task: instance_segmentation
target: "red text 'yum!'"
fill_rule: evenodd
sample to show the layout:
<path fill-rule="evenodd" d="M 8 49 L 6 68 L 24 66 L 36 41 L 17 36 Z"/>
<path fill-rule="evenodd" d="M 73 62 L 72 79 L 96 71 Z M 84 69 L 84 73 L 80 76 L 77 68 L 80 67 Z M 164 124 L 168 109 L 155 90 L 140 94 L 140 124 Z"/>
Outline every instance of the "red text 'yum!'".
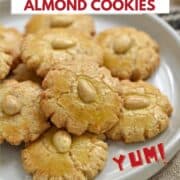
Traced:
<path fill-rule="evenodd" d="M 113 160 L 117 165 L 120 171 L 123 171 L 124 169 L 124 167 L 125 161 L 129 161 L 132 168 L 143 166 L 143 165 L 148 164 L 155 162 L 159 162 L 161 161 L 165 163 L 166 163 L 165 156 L 165 152 L 163 143 L 160 143 L 160 144 L 149 147 L 145 147 L 141 149 L 137 149 L 136 151 L 130 152 L 126 155 L 125 154 L 121 154 L 118 156 L 113 158 Z"/>

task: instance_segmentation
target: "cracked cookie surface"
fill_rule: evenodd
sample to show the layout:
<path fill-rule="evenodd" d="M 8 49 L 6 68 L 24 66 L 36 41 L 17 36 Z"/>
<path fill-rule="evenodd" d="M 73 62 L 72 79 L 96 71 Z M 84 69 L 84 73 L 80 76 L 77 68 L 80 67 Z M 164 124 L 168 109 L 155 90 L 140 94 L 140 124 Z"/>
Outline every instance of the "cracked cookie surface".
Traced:
<path fill-rule="evenodd" d="M 54 68 L 60 63 L 64 61 L 70 60 L 75 61 L 81 59 L 85 61 L 94 61 L 101 65 L 103 62 L 103 55 L 101 47 L 95 43 L 92 39 L 85 36 L 83 34 L 76 31 L 58 30 L 48 30 L 46 31 L 42 31 L 38 33 L 34 34 L 30 34 L 26 36 L 24 42 L 22 46 L 22 59 L 25 64 L 30 68 L 36 70 L 37 74 L 44 77 L 49 70 Z"/>
<path fill-rule="evenodd" d="M 28 81 L 20 83 L 15 80 L 7 80 L 0 83 L 0 95 L 1 93 L 0 100 L 0 142 L 1 144 L 4 140 L 13 145 L 18 145 L 22 142 L 29 142 L 34 140 L 38 138 L 49 126 L 43 113 L 40 109 L 40 94 L 42 91 L 40 87 L 34 83 Z"/>
<path fill-rule="evenodd" d="M 13 66 L 16 65 L 19 60 L 21 43 L 22 41 L 22 35 L 16 30 L 12 28 L 7 28 L 0 26 L 0 80 L 4 79 L 9 73 Z"/>
<path fill-rule="evenodd" d="M 118 123 L 107 133 L 108 138 L 115 140 L 122 140 L 126 143 L 130 143 L 144 141 L 148 139 L 152 138 L 156 136 L 167 128 L 169 124 L 169 117 L 172 112 L 172 107 L 167 97 L 162 94 L 157 88 L 150 84 L 146 82 L 141 81 L 137 82 L 131 82 L 127 80 L 121 81 L 121 85 L 123 104 L 123 111 Z"/>
<path fill-rule="evenodd" d="M 29 173 L 33 174 L 33 180 L 43 179 L 54 180 L 52 179 L 71 180 L 81 180 L 94 179 L 97 174 L 104 168 L 107 157 L 107 144 L 94 135 L 90 134 L 85 134 L 81 136 L 74 136 L 65 131 L 56 129 L 57 128 L 52 128 L 46 132 L 42 137 L 30 145 L 25 148 L 22 152 L 22 159 L 25 170 Z"/>
<path fill-rule="evenodd" d="M 105 68 L 99 68 L 97 64 L 90 62 L 81 61 L 75 62 L 69 61 L 71 62 L 65 64 L 58 67 L 60 69 L 53 70 L 48 73 L 43 82 L 43 87 L 45 90 L 43 93 L 41 101 L 41 106 L 47 117 L 50 117 L 52 122 L 59 128 L 65 127 L 68 131 L 76 135 L 80 135 L 87 131 L 94 133 L 99 134 L 103 133 L 110 129 L 118 120 L 121 109 L 121 99 L 118 87 L 119 83 L 118 79 L 112 78 L 109 71 Z"/>
<path fill-rule="evenodd" d="M 41 30 L 42 29 L 56 29 L 75 30 L 80 31 L 80 32 L 91 36 L 95 34 L 95 27 L 94 22 L 91 16 L 85 15 L 36 15 L 32 17 L 26 26 L 26 33 L 35 33 Z"/>
<path fill-rule="evenodd" d="M 134 81 L 142 79 L 147 79 L 155 70 L 158 67 L 160 59 L 159 52 L 159 47 L 157 43 L 146 33 L 129 27 L 123 27 L 121 28 L 113 28 L 100 33 L 96 38 L 97 42 L 101 45 L 104 51 L 104 65 L 111 71 L 112 75 L 117 77 L 122 80 L 125 79 L 129 79 Z"/>

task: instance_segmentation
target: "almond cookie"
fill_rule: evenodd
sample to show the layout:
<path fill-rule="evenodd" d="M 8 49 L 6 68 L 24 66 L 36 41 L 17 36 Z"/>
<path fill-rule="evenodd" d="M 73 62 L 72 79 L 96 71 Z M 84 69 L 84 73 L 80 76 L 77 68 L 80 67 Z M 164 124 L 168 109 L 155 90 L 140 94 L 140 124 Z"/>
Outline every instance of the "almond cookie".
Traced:
<path fill-rule="evenodd" d="M 13 79 L 14 79 L 20 82 L 30 80 L 39 84 L 41 84 L 42 80 L 39 76 L 37 76 L 35 72 L 32 70 L 28 69 L 26 65 L 22 63 L 18 65 L 12 72 L 10 78 Z"/>
<path fill-rule="evenodd" d="M 113 28 L 105 31 L 101 33 L 97 36 L 97 42 L 101 45 L 104 50 L 104 65 L 111 71 L 112 75 L 117 77 L 122 80 L 123 79 L 129 79 L 135 81 L 141 79 L 147 79 L 155 70 L 158 67 L 160 59 L 159 54 L 159 47 L 157 43 L 147 34 L 145 32 L 139 31 L 133 28 L 127 27 L 122 28 Z"/>
<path fill-rule="evenodd" d="M 121 84 L 122 91 L 123 105 L 123 110 L 122 115 L 118 122 L 107 134 L 108 137 L 113 140 L 122 140 L 126 143 L 130 143 L 144 141 L 148 139 L 152 138 L 156 136 L 167 128 L 169 124 L 169 117 L 172 112 L 172 108 L 170 103 L 167 97 L 162 94 L 159 90 L 152 85 L 146 82 L 141 81 L 137 82 L 131 82 L 127 80 L 123 80 Z"/>
<path fill-rule="evenodd" d="M 76 62 L 72 61 L 73 63 L 59 67 L 59 69 L 49 71 L 43 82 L 43 87 L 45 90 L 42 96 L 41 105 L 47 117 L 50 117 L 52 122 L 59 128 L 65 127 L 72 134 L 80 135 L 87 131 L 97 134 L 103 133 L 110 129 L 118 120 L 121 109 L 121 99 L 116 88 L 119 81 L 111 77 L 110 73 L 107 69 L 103 68 L 99 68 L 97 64 L 90 62 L 81 61 Z"/>
<path fill-rule="evenodd" d="M 32 17 L 26 26 L 26 33 L 35 33 L 43 29 L 55 29 L 76 30 L 89 36 L 93 36 L 95 33 L 95 26 L 92 17 L 88 15 L 36 15 Z"/>
<path fill-rule="evenodd" d="M 22 151 L 22 159 L 24 167 L 27 172 L 32 174 L 34 180 L 44 179 L 52 180 L 56 179 L 67 180 L 81 180 L 94 179 L 97 174 L 104 168 L 107 157 L 107 144 L 98 138 L 94 135 L 89 134 L 85 134 L 81 136 L 73 136 L 66 132 L 67 131 L 59 130 L 52 128 L 47 132 L 39 139 L 27 147 Z"/>
<path fill-rule="evenodd" d="M 8 80 L 0 83 L 0 118 L 0 144 L 4 140 L 8 142 L 13 145 L 18 145 L 22 142 L 27 142 L 32 141 L 39 137 L 40 134 L 44 132 L 49 126 L 43 113 L 40 108 L 39 101 L 40 103 L 40 94 L 42 91 L 40 87 L 34 83 L 29 81 L 23 82 L 20 83 L 14 80 Z"/>
<path fill-rule="evenodd" d="M 103 64 L 103 53 L 101 48 L 91 39 L 87 37 L 76 31 L 58 30 L 48 30 L 46 31 L 42 31 L 35 34 L 29 34 L 25 39 L 23 44 L 22 53 L 22 59 L 25 64 L 30 68 L 36 70 L 38 75 L 44 77 L 48 71 L 52 68 L 56 67 L 60 62 L 70 60 L 75 61 L 79 59 L 83 59 L 85 61 L 94 61 L 99 64 Z"/>
<path fill-rule="evenodd" d="M 7 28 L 0 26 L 0 80 L 4 79 L 9 73 L 13 66 L 13 65 L 17 64 L 18 59 L 20 55 L 20 50 L 22 39 L 22 35 L 16 30 L 12 28 Z"/>

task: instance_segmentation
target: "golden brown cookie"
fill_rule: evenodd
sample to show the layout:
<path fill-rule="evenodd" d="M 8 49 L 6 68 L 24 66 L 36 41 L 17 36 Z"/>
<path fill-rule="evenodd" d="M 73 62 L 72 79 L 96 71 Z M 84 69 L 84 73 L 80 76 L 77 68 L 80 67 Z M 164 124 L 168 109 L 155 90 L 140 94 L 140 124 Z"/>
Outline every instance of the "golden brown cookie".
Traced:
<path fill-rule="evenodd" d="M 167 97 L 162 94 L 157 88 L 150 84 L 146 82 L 141 81 L 137 82 L 131 82 L 127 80 L 121 82 L 123 105 L 123 110 L 122 115 L 118 122 L 107 134 L 108 137 L 113 140 L 122 140 L 126 143 L 130 143 L 144 141 L 148 139 L 152 138 L 156 136 L 167 128 L 169 124 L 169 120 L 168 116 L 170 116 L 172 112 L 172 107 Z"/>
<path fill-rule="evenodd" d="M 39 84 L 41 84 L 42 80 L 39 76 L 37 76 L 35 72 L 32 70 L 28 69 L 26 65 L 22 63 L 18 65 L 12 72 L 10 76 L 11 79 L 14 79 L 20 82 L 30 80 Z"/>
<path fill-rule="evenodd" d="M 23 82 L 20 83 L 14 80 L 8 80 L 0 83 L 0 144 L 4 140 L 8 142 L 13 145 L 18 145 L 22 142 L 29 142 L 34 140 L 38 138 L 49 126 L 43 113 L 40 108 L 39 101 L 40 103 L 40 95 L 42 91 L 40 87 L 34 83 L 29 81 Z"/>
<path fill-rule="evenodd" d="M 72 180 L 81 180 L 94 179 L 97 174 L 104 168 L 107 157 L 107 144 L 98 138 L 94 135 L 89 134 L 85 134 L 81 136 L 73 136 L 65 131 L 54 129 L 56 128 L 51 128 L 48 132 L 44 134 L 41 138 L 27 147 L 22 151 L 22 159 L 24 167 L 27 172 L 32 174 L 34 180 L 44 179 L 53 180 L 51 179 Z"/>
<path fill-rule="evenodd" d="M 99 68 L 97 64 L 90 62 L 80 61 L 76 62 L 72 61 L 64 65 L 59 66 L 59 69 L 50 71 L 45 78 L 43 82 L 43 87 L 45 90 L 42 96 L 41 104 L 44 111 L 47 117 L 50 117 L 52 122 L 59 128 L 65 127 L 68 131 L 77 135 L 80 135 L 87 131 L 94 133 L 99 134 L 103 133 L 110 129 L 118 120 L 121 109 L 121 99 L 116 88 L 119 84 L 118 80 L 111 77 L 110 73 L 107 69 L 103 68 Z"/>
<path fill-rule="evenodd" d="M 26 26 L 26 33 L 35 33 L 43 29 L 45 30 L 48 29 L 55 29 L 76 30 L 87 35 L 93 36 L 95 33 L 95 27 L 94 22 L 91 16 L 85 15 L 36 15 L 32 17 Z"/>
<path fill-rule="evenodd" d="M 27 35 L 24 41 L 22 51 L 22 60 L 28 67 L 37 71 L 37 74 L 43 77 L 51 69 L 56 67 L 60 62 L 69 60 L 74 61 L 81 59 L 85 61 L 93 61 L 99 64 L 103 64 L 103 56 L 102 49 L 91 39 L 87 37 L 76 31 L 58 30 L 48 30 L 46 31 L 42 31 L 38 33 L 34 34 Z"/>
<path fill-rule="evenodd" d="M 18 59 L 20 55 L 20 50 L 22 39 L 22 35 L 16 30 L 12 28 L 7 28 L 0 26 L 0 80 L 4 79 L 7 76 L 14 65 L 17 64 Z"/>
<path fill-rule="evenodd" d="M 121 28 L 113 28 L 100 33 L 97 37 L 97 42 L 101 45 L 104 50 L 104 65 L 111 71 L 112 75 L 117 77 L 120 79 L 129 79 L 135 81 L 141 79 L 147 79 L 155 70 L 158 67 L 160 59 L 159 54 L 159 46 L 149 35 L 144 32 L 128 27 Z"/>

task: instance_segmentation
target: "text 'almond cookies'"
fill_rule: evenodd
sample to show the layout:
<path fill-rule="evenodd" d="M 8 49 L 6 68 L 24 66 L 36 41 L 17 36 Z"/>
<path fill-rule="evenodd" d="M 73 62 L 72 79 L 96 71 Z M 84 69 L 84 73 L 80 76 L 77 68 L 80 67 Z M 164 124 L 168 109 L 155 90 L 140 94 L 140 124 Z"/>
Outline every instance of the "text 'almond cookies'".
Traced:
<path fill-rule="evenodd" d="M 167 128 L 169 124 L 169 117 L 172 112 L 172 108 L 170 103 L 167 97 L 162 94 L 157 88 L 150 84 L 146 82 L 141 81 L 137 82 L 131 82 L 127 80 L 121 81 L 121 85 L 123 104 L 123 111 L 118 123 L 107 133 L 108 137 L 113 140 L 122 140 L 128 143 L 144 141 L 148 139 L 152 138 L 156 136 Z"/>
<path fill-rule="evenodd" d="M 158 67 L 160 59 L 159 54 L 159 47 L 157 43 L 147 34 L 145 32 L 139 31 L 134 28 L 126 27 L 118 28 L 114 28 L 106 30 L 102 32 L 97 36 L 96 40 L 102 47 L 104 51 L 104 64 L 111 72 L 113 76 L 117 77 L 122 80 L 123 79 L 129 79 L 134 81 L 142 79 L 147 79 L 155 70 Z"/>
<path fill-rule="evenodd" d="M 25 148 L 22 152 L 22 159 L 24 167 L 29 173 L 33 174 L 33 180 L 46 179 L 54 179 L 81 180 L 94 179 L 97 174 L 104 168 L 107 157 L 107 144 L 94 135 L 89 134 L 85 134 L 81 136 L 73 136 L 68 133 L 64 131 L 52 128 L 47 132 L 38 140 Z"/>

